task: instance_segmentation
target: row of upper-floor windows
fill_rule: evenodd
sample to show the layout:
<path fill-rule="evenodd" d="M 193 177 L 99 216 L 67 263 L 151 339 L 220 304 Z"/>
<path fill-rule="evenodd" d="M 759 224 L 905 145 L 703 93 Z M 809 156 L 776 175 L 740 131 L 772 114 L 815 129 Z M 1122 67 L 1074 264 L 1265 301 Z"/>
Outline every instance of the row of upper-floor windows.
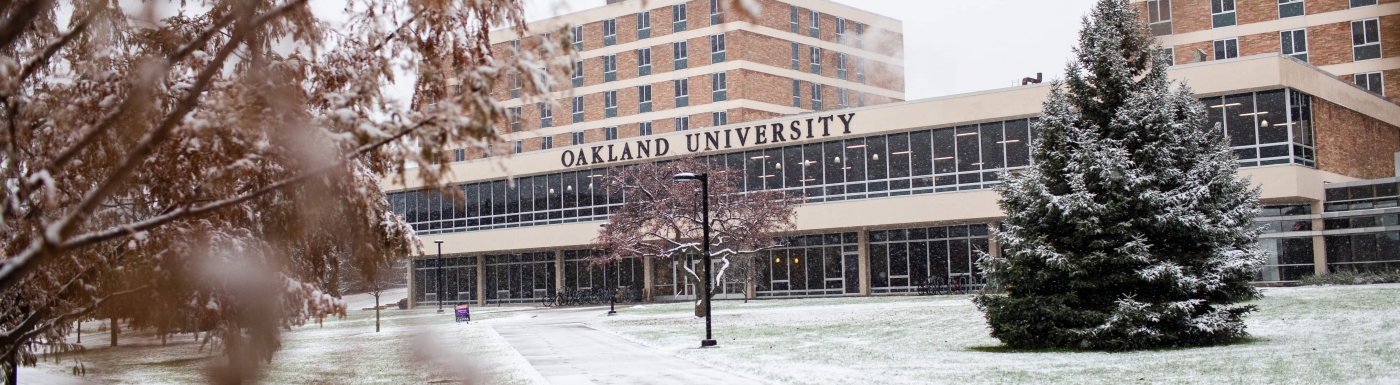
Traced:
<path fill-rule="evenodd" d="M 1149 0 L 1145 2 L 1146 13 L 1150 29 L 1153 34 L 1158 36 L 1173 34 L 1172 21 L 1172 0 Z M 1210 13 L 1212 29 L 1237 25 L 1238 21 L 1236 4 L 1236 0 L 1210 0 Z M 1306 15 L 1305 0 L 1277 0 L 1277 17 L 1281 19 Z M 1377 0 L 1347 0 L 1350 8 L 1364 7 L 1377 5 Z"/>
<path fill-rule="evenodd" d="M 1354 62 L 1367 60 L 1380 59 L 1382 55 L 1382 45 L 1380 19 L 1375 17 L 1370 19 L 1350 21 L 1352 57 Z M 1305 27 L 1299 29 L 1279 31 L 1279 53 L 1284 54 L 1305 62 L 1309 62 L 1308 31 Z M 1238 37 L 1232 37 L 1212 41 L 1212 53 L 1210 59 L 1218 60 L 1240 57 L 1240 42 Z M 1174 48 L 1166 48 L 1169 52 L 1174 54 Z M 1208 58 L 1201 57 L 1196 59 L 1204 60 Z"/>
<path fill-rule="evenodd" d="M 586 74 L 592 71 L 601 71 L 603 83 L 615 82 L 623 79 L 619 75 L 619 54 L 603 55 L 596 63 L 590 66 L 586 60 L 575 61 L 570 74 L 570 84 L 576 88 L 586 86 Z M 828 70 L 826 76 L 833 76 L 839 80 L 853 81 L 859 84 L 866 84 L 866 59 L 859 57 L 852 57 L 846 53 L 838 52 L 831 55 L 835 71 Z M 819 75 L 823 75 L 822 69 L 826 52 L 821 47 L 807 46 L 795 42 L 791 44 L 791 69 Z M 636 73 L 638 78 L 652 75 L 656 68 L 653 58 L 654 47 L 638 49 L 631 53 L 635 59 Z M 690 68 L 689 42 L 685 41 L 671 42 L 671 70 L 676 71 Z M 727 53 L 727 38 L 725 34 L 718 34 L 707 37 L 711 64 L 726 62 Z M 509 98 L 513 99 L 521 96 L 522 82 L 518 73 L 508 74 Z"/>

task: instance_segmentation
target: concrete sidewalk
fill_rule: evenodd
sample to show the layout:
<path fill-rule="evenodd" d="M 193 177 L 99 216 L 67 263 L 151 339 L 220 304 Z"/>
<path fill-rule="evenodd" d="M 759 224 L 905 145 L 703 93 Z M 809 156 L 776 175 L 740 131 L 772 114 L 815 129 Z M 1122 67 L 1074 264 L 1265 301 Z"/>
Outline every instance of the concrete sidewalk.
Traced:
<path fill-rule="evenodd" d="M 694 384 L 699 383 L 730 384 L 760 384 L 761 382 L 680 359 L 664 352 L 629 341 L 614 335 L 584 326 L 583 321 L 605 315 L 607 308 L 585 308 L 581 309 L 553 309 L 530 312 L 519 316 L 493 320 L 487 322 L 543 376 L 552 383 L 558 385 L 587 384 Z"/>

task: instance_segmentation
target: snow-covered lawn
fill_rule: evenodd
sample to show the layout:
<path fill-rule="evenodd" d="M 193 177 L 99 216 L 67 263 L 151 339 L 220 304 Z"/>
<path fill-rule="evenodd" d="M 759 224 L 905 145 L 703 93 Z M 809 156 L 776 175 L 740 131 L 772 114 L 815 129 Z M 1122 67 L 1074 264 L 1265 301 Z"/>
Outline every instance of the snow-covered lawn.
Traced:
<path fill-rule="evenodd" d="M 383 331 L 374 333 L 374 312 L 351 306 L 347 318 L 326 320 L 324 326 L 308 325 L 283 334 L 283 346 L 266 370 L 265 383 L 288 384 L 393 384 L 472 379 L 481 384 L 545 384 L 543 378 L 488 325 L 478 323 L 458 324 L 452 321 L 450 307 L 444 315 L 436 314 L 436 309 L 386 310 L 382 312 Z M 111 349 L 106 331 L 98 334 L 96 322 L 84 326 L 87 352 L 62 356 L 60 362 L 40 362 L 40 369 L 53 373 L 68 373 L 78 359 L 87 369 L 87 380 L 103 383 L 136 384 L 181 384 L 205 382 L 204 371 L 210 364 L 225 362 L 226 358 L 200 351 L 200 345 L 188 334 L 177 335 L 162 346 L 159 339 L 147 334 L 122 333 L 118 347 Z M 509 311 L 522 308 L 473 308 L 473 320 L 484 320 L 509 315 Z M 372 297 L 366 305 L 364 298 L 346 298 L 350 305 L 373 306 Z M 384 298 L 403 298 L 402 293 Z"/>
<path fill-rule="evenodd" d="M 1400 285 L 1264 288 L 1265 298 L 1255 302 L 1261 309 L 1247 318 L 1251 340 L 1229 346 L 1116 353 L 1048 351 L 1040 352 L 1008 351 L 990 336 L 983 317 L 965 296 L 850 298 L 716 302 L 714 331 L 721 349 L 697 349 L 705 323 L 693 316 L 689 304 L 648 305 L 618 309 L 621 315 L 593 322 L 592 326 L 673 352 L 683 358 L 784 383 L 1253 383 L 1400 383 Z"/>

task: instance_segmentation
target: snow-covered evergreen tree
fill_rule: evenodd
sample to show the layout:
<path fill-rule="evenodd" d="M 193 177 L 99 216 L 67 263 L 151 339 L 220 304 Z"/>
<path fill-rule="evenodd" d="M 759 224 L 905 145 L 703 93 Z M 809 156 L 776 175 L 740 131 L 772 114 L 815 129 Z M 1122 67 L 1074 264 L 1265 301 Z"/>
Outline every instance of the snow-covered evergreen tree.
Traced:
<path fill-rule="evenodd" d="M 1055 84 L 1039 121 L 1034 167 L 999 187 L 1001 208 L 1006 212 L 1005 229 L 995 236 L 1005 251 L 1000 257 L 985 256 L 979 262 L 989 279 L 1001 285 L 1006 295 L 982 295 L 975 301 L 986 314 L 994 337 L 1015 348 L 1135 349 L 1154 347 L 1211 345 L 1236 340 L 1247 334 L 1241 318 L 1254 307 L 1237 303 L 1258 297 L 1250 282 L 1263 260 L 1252 226 L 1258 209 L 1258 191 L 1237 176 L 1237 164 L 1218 128 L 1207 126 L 1206 108 L 1184 84 L 1176 88 L 1166 75 L 1162 57 L 1128 0 L 1100 0 L 1085 23 L 1064 81 Z"/>

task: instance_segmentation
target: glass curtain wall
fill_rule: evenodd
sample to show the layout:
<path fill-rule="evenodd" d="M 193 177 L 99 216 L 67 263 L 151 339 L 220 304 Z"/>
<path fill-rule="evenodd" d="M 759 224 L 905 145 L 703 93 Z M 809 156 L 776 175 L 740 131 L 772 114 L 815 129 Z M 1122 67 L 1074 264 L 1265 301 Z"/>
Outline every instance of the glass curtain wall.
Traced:
<path fill-rule="evenodd" d="M 487 304 L 506 303 L 522 303 L 543 301 L 544 297 L 555 290 L 555 255 L 553 251 L 502 255 L 485 255 L 484 287 Z"/>
<path fill-rule="evenodd" d="M 1399 193 L 1395 179 L 1381 179 L 1326 188 L 1323 219 L 1328 271 L 1389 271 L 1400 270 L 1400 207 L 1396 207 Z"/>
<path fill-rule="evenodd" d="M 624 297 L 618 300 L 626 300 L 630 298 L 640 298 L 644 282 L 644 271 L 643 262 L 640 257 L 624 258 L 618 261 L 599 265 L 594 265 L 590 259 L 599 251 L 591 250 L 564 250 L 564 291 L 615 290 L 620 289 L 624 290 Z"/>
<path fill-rule="evenodd" d="M 914 292 L 922 285 L 931 282 L 935 285 L 979 285 L 983 274 L 975 265 L 982 253 L 989 249 L 988 225 L 984 224 L 959 225 L 877 231 L 870 231 L 870 257 L 871 291 L 876 294 Z"/>
<path fill-rule="evenodd" d="M 778 242 L 789 247 L 766 250 L 755 254 L 755 297 L 811 296 L 827 296 L 859 293 L 858 234 L 854 232 L 785 237 Z"/>
<path fill-rule="evenodd" d="M 476 257 L 447 256 L 440 259 L 436 258 L 413 260 L 413 300 L 416 306 L 437 305 L 440 292 L 446 304 L 455 304 L 461 302 L 471 302 L 476 300 L 476 282 L 477 263 Z"/>
<path fill-rule="evenodd" d="M 1266 261 L 1260 272 L 1256 277 L 1256 281 L 1295 281 L 1315 273 L 1314 264 L 1312 232 L 1313 229 L 1309 206 L 1305 205 L 1285 205 L 1263 206 L 1256 223 L 1262 231 L 1259 241 L 1260 248 L 1266 252 Z"/>
<path fill-rule="evenodd" d="M 1249 167 L 1291 163 L 1313 167 L 1315 163 L 1310 96 L 1291 89 L 1275 90 L 1202 98 L 1208 109 L 1208 126 L 1217 126 L 1224 131 L 1241 167 Z"/>

